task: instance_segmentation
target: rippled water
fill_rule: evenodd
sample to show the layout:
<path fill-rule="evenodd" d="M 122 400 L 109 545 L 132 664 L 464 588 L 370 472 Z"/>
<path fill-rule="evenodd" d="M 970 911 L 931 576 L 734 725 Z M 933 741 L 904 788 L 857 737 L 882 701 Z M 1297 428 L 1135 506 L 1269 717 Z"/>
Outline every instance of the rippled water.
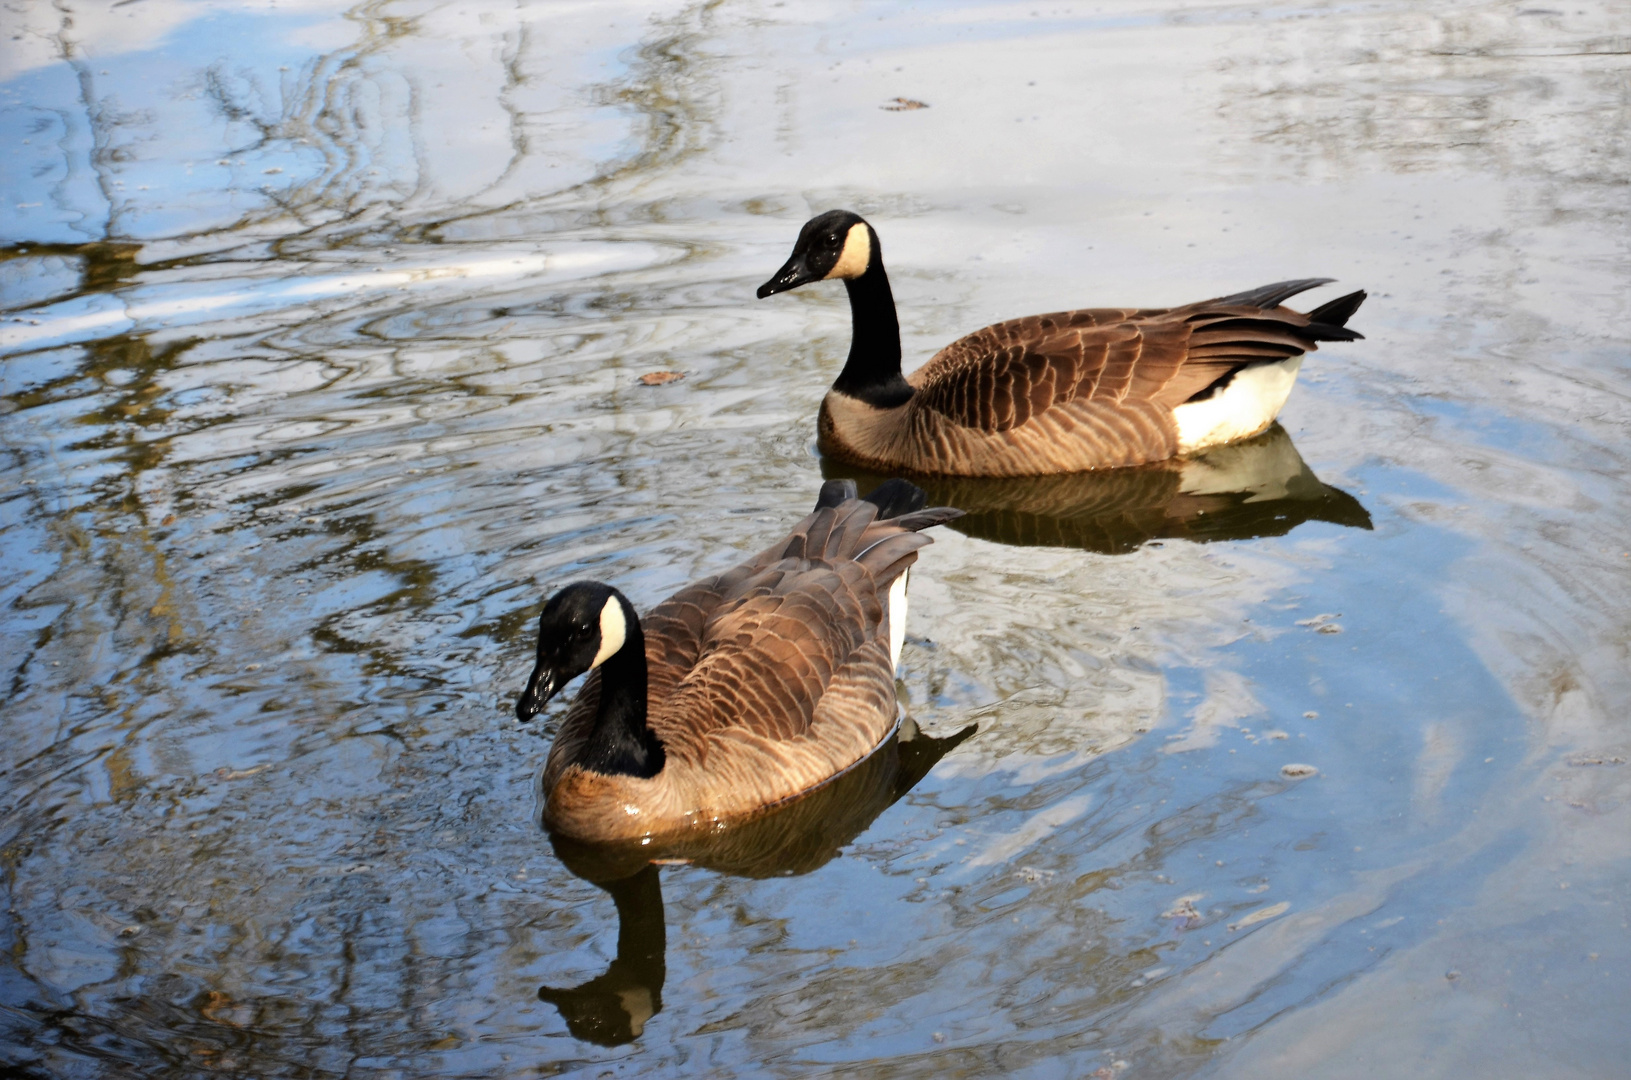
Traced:
<path fill-rule="evenodd" d="M 1631 20 L 1620 5 L 1206 3 L 506 5 L 148 0 L 101 6 L 14 3 L 2 38 L 1 625 L 10 690 L 0 717 L 0 1068 L 51 1076 L 787 1075 L 1612 1077 L 1630 1060 L 1631 572 L 1626 325 L 1631 316 Z M 530 663 L 527 624 L 543 591 L 582 575 L 610 580 L 643 605 L 760 547 L 805 510 L 822 478 L 812 418 L 848 346 L 841 290 L 751 299 L 810 213 L 837 205 L 869 215 L 887 248 L 910 359 L 995 318 L 1089 304 L 1172 304 L 1311 273 L 1370 289 L 1357 342 L 1311 356 L 1277 433 L 1192 468 L 936 492 L 974 511 L 928 550 L 915 580 L 903 694 L 918 732 L 827 796 L 718 850 L 624 880 L 535 830 L 531 784 L 548 738 L 507 711 Z"/>

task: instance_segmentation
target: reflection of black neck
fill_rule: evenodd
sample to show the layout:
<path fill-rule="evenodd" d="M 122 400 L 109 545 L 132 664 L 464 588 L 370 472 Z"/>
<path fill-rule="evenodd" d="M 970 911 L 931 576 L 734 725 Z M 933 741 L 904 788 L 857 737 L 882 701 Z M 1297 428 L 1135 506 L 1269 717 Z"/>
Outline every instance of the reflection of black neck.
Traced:
<path fill-rule="evenodd" d="M 617 956 L 614 961 L 632 974 L 638 973 L 642 984 L 652 991 L 656 1004 L 660 1008 L 660 993 L 665 977 L 666 934 L 658 866 L 649 864 L 638 873 L 626 879 L 603 886 L 611 894 L 619 916 Z"/>
<path fill-rule="evenodd" d="M 586 769 L 606 775 L 629 775 L 646 778 L 656 775 L 664 765 L 664 750 L 647 723 L 647 670 L 643 634 L 638 617 L 626 600 L 619 595 L 615 598 L 624 607 L 625 639 L 622 647 L 599 667 L 599 703 L 595 720 L 581 753 L 580 762 Z"/>
<path fill-rule="evenodd" d="M 575 1037 L 604 1046 L 623 1045 L 639 1037 L 647 1021 L 662 1009 L 661 993 L 666 976 L 666 937 L 658 867 L 650 863 L 633 876 L 601 886 L 612 895 L 619 917 L 617 954 L 605 973 L 573 989 L 539 988 L 539 999 L 555 1004 Z"/>
<path fill-rule="evenodd" d="M 857 278 L 846 280 L 852 315 L 852 345 L 846 365 L 833 385 L 833 389 L 879 408 L 892 408 L 905 403 L 914 392 L 902 376 L 900 332 L 893 297 L 881 257 L 874 239 L 871 260 L 865 273 Z"/>

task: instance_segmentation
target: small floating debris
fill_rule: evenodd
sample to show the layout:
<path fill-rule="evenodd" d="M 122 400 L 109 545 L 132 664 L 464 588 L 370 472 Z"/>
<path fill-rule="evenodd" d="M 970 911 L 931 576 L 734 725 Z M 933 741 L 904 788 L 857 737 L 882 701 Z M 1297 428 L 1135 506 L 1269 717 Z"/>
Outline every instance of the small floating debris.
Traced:
<path fill-rule="evenodd" d="M 1285 913 L 1291 906 L 1289 902 L 1283 901 L 1281 902 L 1252 912 L 1236 923 L 1229 924 L 1228 928 L 1232 931 L 1245 928 L 1277 917 Z"/>
<path fill-rule="evenodd" d="M 1299 763 L 1291 763 L 1282 766 L 1280 770 L 1281 775 L 1289 779 L 1304 779 L 1317 775 L 1319 771 L 1315 766 Z"/>
<path fill-rule="evenodd" d="M 685 373 L 677 371 L 653 371 L 640 376 L 638 380 L 641 384 L 648 386 L 658 386 L 683 379 Z"/>
<path fill-rule="evenodd" d="M 1177 929 L 1187 930 L 1200 925 L 1203 921 L 1202 913 L 1195 907 L 1195 901 L 1205 898 L 1204 892 L 1182 896 L 1167 910 L 1161 913 L 1161 918 L 1178 921 Z"/>
<path fill-rule="evenodd" d="M 911 111 L 929 108 L 929 104 L 919 100 L 902 97 L 896 97 L 879 107 L 886 111 Z"/>
<path fill-rule="evenodd" d="M 225 766 L 216 769 L 213 774 L 220 780 L 235 780 L 253 776 L 269 768 L 269 764 L 264 764 L 243 770 L 235 770 Z"/>
<path fill-rule="evenodd" d="M 1342 627 L 1333 621 L 1341 617 L 1341 613 L 1321 613 L 1311 618 L 1297 621 L 1295 625 L 1310 628 L 1319 633 L 1333 634 L 1342 632 Z"/>

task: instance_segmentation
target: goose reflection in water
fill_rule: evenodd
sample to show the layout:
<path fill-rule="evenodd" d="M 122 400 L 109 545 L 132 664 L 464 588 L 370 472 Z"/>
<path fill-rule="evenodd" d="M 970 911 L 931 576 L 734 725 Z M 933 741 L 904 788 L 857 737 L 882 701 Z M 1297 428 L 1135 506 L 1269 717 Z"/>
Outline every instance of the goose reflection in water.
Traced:
<path fill-rule="evenodd" d="M 1354 496 L 1320 481 L 1300 456 L 1287 432 L 1277 423 L 1258 436 L 1189 457 L 1150 465 L 1062 475 L 1011 478 L 913 477 L 934 505 L 952 505 L 968 513 L 947 527 L 971 536 L 1016 546 L 1072 547 L 1109 554 L 1132 552 L 1149 540 L 1181 538 L 1201 542 L 1284 535 L 1307 520 L 1371 530 L 1371 516 Z M 825 457 L 821 465 L 825 478 L 853 477 L 864 487 L 872 475 Z"/>
<path fill-rule="evenodd" d="M 760 815 L 705 833 L 655 840 L 649 845 L 593 845 L 552 835 L 552 847 L 570 871 L 606 889 L 616 905 L 619 927 L 616 955 L 604 973 L 573 988 L 539 987 L 538 998 L 556 1006 L 574 1037 L 605 1046 L 622 1045 L 639 1038 L 651 1017 L 660 1012 L 666 969 L 666 938 L 658 864 L 690 864 L 725 874 L 753 878 L 800 875 L 813 871 L 837 856 L 840 849 L 917 784 L 946 753 L 976 732 L 973 724 L 945 738 L 928 737 L 908 716 L 893 735 L 866 759 L 820 788 Z"/>

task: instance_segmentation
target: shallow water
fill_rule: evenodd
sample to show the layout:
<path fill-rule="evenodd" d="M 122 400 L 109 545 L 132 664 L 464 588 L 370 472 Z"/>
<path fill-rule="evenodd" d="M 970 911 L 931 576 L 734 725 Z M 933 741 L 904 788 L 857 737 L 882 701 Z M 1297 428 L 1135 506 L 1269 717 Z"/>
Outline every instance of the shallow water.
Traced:
<path fill-rule="evenodd" d="M 0 99 L 3 138 L 0 594 L 9 695 L 0 715 L 0 1064 L 47 1076 L 787 1075 L 1611 1077 L 1631 1058 L 1631 727 L 1627 320 L 1631 317 L 1631 21 L 1617 5 L 1152 3 L 931 5 L 216 4 L 163 0 L 89 8 L 70 1 L 8 8 Z M 938 537 L 915 573 L 903 699 L 938 759 L 876 781 L 789 862 L 667 865 L 616 895 L 572 873 L 533 824 L 532 782 L 550 726 L 517 727 L 509 708 L 529 666 L 528 622 L 549 587 L 594 575 L 645 604 L 760 547 L 807 508 L 826 469 L 812 448 L 814 409 L 848 347 L 841 289 L 752 299 L 810 213 L 842 204 L 870 216 L 885 243 L 910 359 L 995 318 L 1089 304 L 1171 304 L 1313 273 L 1372 291 L 1354 323 L 1368 339 L 1313 355 L 1248 483 L 1181 482 L 1159 469 L 1111 480 L 944 494 L 978 511 Z M 611 1024 L 573 1032 L 586 1008 Z"/>

